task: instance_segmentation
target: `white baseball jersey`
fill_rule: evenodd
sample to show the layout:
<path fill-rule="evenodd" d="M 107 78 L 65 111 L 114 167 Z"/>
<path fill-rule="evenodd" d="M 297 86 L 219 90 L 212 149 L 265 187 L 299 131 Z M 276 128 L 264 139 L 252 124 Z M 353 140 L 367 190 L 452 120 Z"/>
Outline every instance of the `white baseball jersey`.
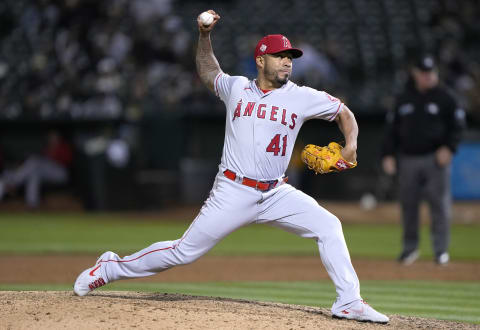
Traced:
<path fill-rule="evenodd" d="M 250 81 L 246 78 L 241 76 L 233 76 L 220 72 L 214 80 L 215 93 L 225 103 L 227 112 L 225 140 L 221 164 L 221 168 L 230 170 L 240 175 L 259 180 L 273 180 L 282 176 L 288 167 L 297 135 L 304 122 L 310 119 L 322 119 L 330 121 L 334 120 L 343 107 L 343 103 L 338 99 L 331 96 L 327 93 L 307 87 L 301 87 L 290 81 L 280 88 L 265 93 L 257 87 L 255 80 Z"/>

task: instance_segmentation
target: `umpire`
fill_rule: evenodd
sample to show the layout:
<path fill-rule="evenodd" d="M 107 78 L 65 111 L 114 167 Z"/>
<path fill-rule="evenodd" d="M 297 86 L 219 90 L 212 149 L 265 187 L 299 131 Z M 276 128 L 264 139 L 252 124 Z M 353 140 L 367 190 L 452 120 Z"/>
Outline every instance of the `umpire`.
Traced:
<path fill-rule="evenodd" d="M 429 203 L 431 218 L 431 233 L 436 264 L 445 265 L 449 262 L 448 250 L 450 234 L 451 201 L 450 180 L 452 155 L 456 151 L 465 123 L 465 112 L 458 107 L 455 99 L 439 82 L 439 75 L 433 56 L 425 55 L 419 58 L 410 69 L 410 78 L 403 93 L 397 97 L 394 109 L 387 114 L 386 136 L 382 151 L 382 168 L 389 175 L 396 175 L 398 167 L 399 195 L 402 211 L 403 237 L 403 250 L 397 261 L 407 265 L 412 263 L 418 258 L 419 230 L 419 205 L 423 196 Z"/>

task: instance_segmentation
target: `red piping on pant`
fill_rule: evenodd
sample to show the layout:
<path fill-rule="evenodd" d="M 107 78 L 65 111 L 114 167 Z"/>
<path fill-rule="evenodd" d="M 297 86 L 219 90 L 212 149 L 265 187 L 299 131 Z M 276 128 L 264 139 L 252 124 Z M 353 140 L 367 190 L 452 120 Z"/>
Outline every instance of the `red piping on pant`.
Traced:
<path fill-rule="evenodd" d="M 174 245 L 169 247 L 158 249 L 153 250 L 145 253 L 133 259 L 129 260 L 102 260 L 97 263 L 108 262 L 115 262 L 119 263 L 130 262 L 137 260 L 140 258 L 144 257 L 144 256 L 154 252 L 162 251 L 172 249 L 176 249 L 176 247 L 180 245 L 189 232 L 195 221 L 197 220 L 198 216 L 197 216 L 188 229 L 180 240 L 177 245 Z"/>
<path fill-rule="evenodd" d="M 175 248 L 175 246 L 171 246 L 173 247 L 169 247 L 160 249 L 153 250 L 145 253 L 133 259 L 129 260 L 103 260 L 99 261 L 99 263 L 106 262 L 119 262 L 117 263 L 124 262 L 129 262 L 134 261 L 151 253 L 164 250 L 173 249 Z"/>

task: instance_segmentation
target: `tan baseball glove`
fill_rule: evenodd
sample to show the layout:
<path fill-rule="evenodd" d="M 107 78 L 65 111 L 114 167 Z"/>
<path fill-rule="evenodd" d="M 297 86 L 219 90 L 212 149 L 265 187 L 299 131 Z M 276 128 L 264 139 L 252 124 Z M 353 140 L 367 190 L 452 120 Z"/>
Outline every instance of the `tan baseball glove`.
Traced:
<path fill-rule="evenodd" d="M 341 154 L 342 146 L 335 142 L 331 142 L 326 146 L 321 147 L 311 144 L 306 145 L 301 154 L 302 161 L 312 170 L 317 174 L 323 174 L 333 172 L 340 172 L 357 166 L 357 162 L 352 163 L 345 160 Z"/>

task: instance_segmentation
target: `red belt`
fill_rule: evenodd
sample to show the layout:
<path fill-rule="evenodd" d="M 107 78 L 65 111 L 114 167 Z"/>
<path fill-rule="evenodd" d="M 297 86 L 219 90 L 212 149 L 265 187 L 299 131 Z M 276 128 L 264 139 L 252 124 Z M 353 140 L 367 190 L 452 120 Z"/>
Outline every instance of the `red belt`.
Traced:
<path fill-rule="evenodd" d="M 259 181 L 245 177 L 242 178 L 241 184 L 254 188 L 261 191 L 268 191 L 274 188 L 279 182 L 279 180 L 263 181 Z M 237 177 L 236 173 L 227 169 L 223 172 L 225 176 L 229 179 L 233 181 L 235 181 Z M 283 182 L 287 182 L 288 180 L 288 176 L 287 178 L 286 176 L 282 178 Z"/>

